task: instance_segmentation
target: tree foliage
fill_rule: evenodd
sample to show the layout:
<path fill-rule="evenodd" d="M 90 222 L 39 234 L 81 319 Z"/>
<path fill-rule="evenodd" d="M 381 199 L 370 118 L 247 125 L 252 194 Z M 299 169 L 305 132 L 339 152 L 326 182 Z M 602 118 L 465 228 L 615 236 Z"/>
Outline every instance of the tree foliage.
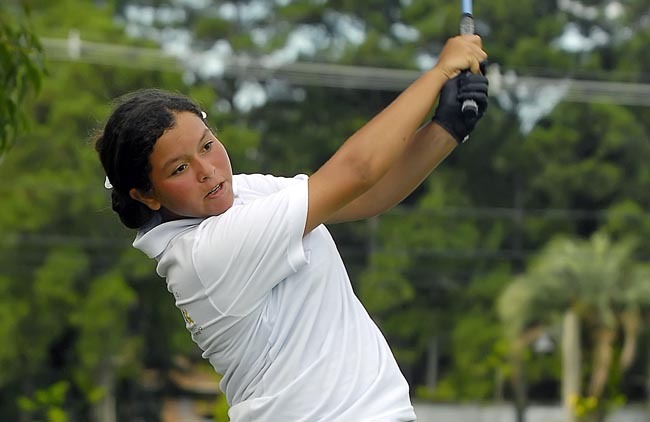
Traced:
<path fill-rule="evenodd" d="M 595 233 L 588 241 L 561 237 L 554 239 L 541 251 L 527 271 L 505 289 L 498 301 L 500 314 L 509 337 L 514 344 L 533 340 L 537 335 L 529 336 L 540 327 L 552 332 L 560 331 L 563 359 L 563 377 L 575 379 L 569 391 L 564 391 L 564 404 L 574 408 L 576 397 L 592 397 L 595 403 L 590 412 L 604 414 L 606 400 L 617 399 L 618 395 L 606 390 L 608 385 L 617 391 L 616 383 L 620 381 L 613 374 L 625 372 L 629 369 L 635 357 L 637 340 L 641 334 L 642 315 L 650 309 L 650 291 L 647 284 L 650 279 L 650 266 L 634 259 L 634 242 L 630 239 L 613 242 L 605 233 Z M 618 365 L 613 361 L 617 347 L 621 352 Z M 581 358 L 584 354 L 591 358 L 590 365 L 584 365 Z M 586 353 L 579 344 L 586 344 Z M 584 383 L 581 378 L 589 378 Z"/>
<path fill-rule="evenodd" d="M 3 3 L 0 7 L 0 91 L 4 93 L 0 99 L 0 155 L 10 147 L 19 133 L 27 127 L 28 118 L 23 105 L 30 93 L 38 92 L 40 88 L 43 69 L 41 45 L 33 29 L 29 24 L 29 13 L 28 2 L 21 8 Z"/>
<path fill-rule="evenodd" d="M 195 2 L 132 0 L 94 2 L 33 0 L 30 24 L 5 19 L 8 8 L 0 5 L 0 49 L 19 48 L 19 55 L 0 54 L 0 61 L 20 70 L 2 74 L 2 83 L 12 83 L 0 112 L 4 140 L 14 136 L 18 142 L 0 167 L 0 192 L 2 196 L 0 264 L 0 363 L 0 418 L 11 420 L 61 407 L 82 421 L 98 410 L 106 395 L 117 394 L 120 420 L 156 420 L 158 401 L 146 394 L 138 380 L 145 369 L 170 369 L 176 354 L 196 354 L 170 297 L 149 260 L 129 247 L 133 234 L 121 227 L 111 209 L 91 140 L 106 117 L 113 98 L 138 88 L 156 87 L 185 92 L 199 101 L 229 152 L 235 172 L 267 172 L 287 176 L 315 171 L 346 138 L 397 95 L 393 90 L 329 88 L 318 76 L 301 85 L 278 77 L 259 79 L 243 70 L 238 74 L 219 73 L 236 56 L 282 65 L 294 61 L 364 66 L 372 80 L 374 68 L 422 70 L 433 64 L 444 40 L 458 32 L 458 4 L 438 0 L 292 1 Z M 604 102 L 561 101 L 543 113 L 543 98 L 494 86 L 489 111 L 472 136 L 401 207 L 368 222 L 331 227 L 360 298 L 383 330 L 416 394 L 443 400 L 484 400 L 514 397 L 513 389 L 505 381 L 516 371 L 510 364 L 496 302 L 504 288 L 511 295 L 505 312 L 546 321 L 553 316 L 554 295 L 530 289 L 509 290 L 521 282 L 517 275 L 538 267 L 533 258 L 542 249 L 561 250 L 561 244 L 549 243 L 557 234 L 587 240 L 595 231 L 607 233 L 613 243 L 636 233 L 639 241 L 628 251 L 631 262 L 650 257 L 650 223 L 647 196 L 650 117 L 648 109 Z M 476 25 L 493 64 L 514 75 L 648 82 L 650 63 L 644 53 L 649 38 L 647 2 L 637 0 L 613 6 L 611 2 L 496 1 L 475 3 Z M 115 53 L 96 65 L 90 58 L 50 57 L 38 97 L 30 96 L 40 68 L 37 38 L 63 40 L 76 30 L 84 41 L 175 52 L 184 68 L 167 57 L 136 69 L 145 59 L 133 49 L 126 56 Z M 559 389 L 541 393 L 540 385 L 560 385 L 559 351 L 545 357 L 526 349 L 526 373 L 532 398 L 559 399 Z M 569 49 L 564 45 L 571 34 L 585 38 L 584 49 Z M 580 295 L 595 291 L 599 279 L 588 275 Z M 631 392 L 644 388 L 632 380 L 621 380 L 620 391 Z M 26 115 L 35 121 L 27 132 L 19 122 Z M 533 321 L 520 317 L 517 332 Z M 21 413 L 14 405 L 20 396 L 24 405 Z"/>

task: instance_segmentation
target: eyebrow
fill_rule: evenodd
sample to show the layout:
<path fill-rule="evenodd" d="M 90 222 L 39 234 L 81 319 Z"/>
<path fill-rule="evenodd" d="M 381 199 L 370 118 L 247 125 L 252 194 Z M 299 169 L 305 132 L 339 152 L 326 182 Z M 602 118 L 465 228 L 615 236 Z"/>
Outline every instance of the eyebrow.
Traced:
<path fill-rule="evenodd" d="M 162 167 L 163 170 L 168 168 L 173 163 L 182 159 L 183 155 L 179 155 L 181 156 L 177 156 L 173 157 L 165 162 Z M 208 129 L 207 126 L 202 135 L 197 143 L 199 144 L 203 142 L 211 133 L 209 127 Z"/>

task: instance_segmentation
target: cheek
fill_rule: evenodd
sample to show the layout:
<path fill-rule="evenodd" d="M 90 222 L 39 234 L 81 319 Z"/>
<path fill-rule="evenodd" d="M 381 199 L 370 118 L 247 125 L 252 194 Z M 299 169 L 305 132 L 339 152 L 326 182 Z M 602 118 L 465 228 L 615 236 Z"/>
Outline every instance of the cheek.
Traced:
<path fill-rule="evenodd" d="M 222 145 L 216 152 L 216 159 L 219 167 L 225 167 L 230 168 L 230 162 L 229 157 L 224 147 Z"/>
<path fill-rule="evenodd" d="M 168 181 L 164 183 L 160 186 L 160 191 L 162 199 L 166 202 L 175 203 L 183 202 L 191 188 L 189 183 L 185 182 L 182 177 L 172 181 Z"/>

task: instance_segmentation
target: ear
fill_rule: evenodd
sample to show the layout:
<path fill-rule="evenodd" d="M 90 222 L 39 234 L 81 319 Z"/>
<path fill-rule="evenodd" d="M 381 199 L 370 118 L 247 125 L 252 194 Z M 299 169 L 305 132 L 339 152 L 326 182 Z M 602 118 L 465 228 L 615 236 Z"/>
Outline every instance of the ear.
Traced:
<path fill-rule="evenodd" d="M 148 192 L 143 192 L 133 187 L 129 192 L 130 197 L 135 200 L 142 203 L 152 210 L 156 211 L 160 209 L 162 205 L 149 190 Z"/>

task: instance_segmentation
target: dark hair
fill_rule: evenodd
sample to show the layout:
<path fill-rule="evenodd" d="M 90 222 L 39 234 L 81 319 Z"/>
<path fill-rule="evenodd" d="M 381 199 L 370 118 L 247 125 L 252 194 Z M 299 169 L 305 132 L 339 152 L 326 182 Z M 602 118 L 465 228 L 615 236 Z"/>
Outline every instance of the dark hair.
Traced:
<path fill-rule="evenodd" d="M 103 131 L 95 140 L 95 148 L 105 172 L 112 186 L 112 208 L 118 215 L 125 226 L 136 229 L 146 224 L 155 213 L 147 206 L 131 198 L 129 192 L 133 187 L 145 193 L 152 188 L 149 176 L 151 171 L 151 167 L 149 159 L 156 141 L 175 124 L 175 112 L 191 112 L 203 119 L 201 108 L 186 96 L 154 89 L 147 89 L 134 92 L 119 98 L 114 109 L 107 122 Z"/>

